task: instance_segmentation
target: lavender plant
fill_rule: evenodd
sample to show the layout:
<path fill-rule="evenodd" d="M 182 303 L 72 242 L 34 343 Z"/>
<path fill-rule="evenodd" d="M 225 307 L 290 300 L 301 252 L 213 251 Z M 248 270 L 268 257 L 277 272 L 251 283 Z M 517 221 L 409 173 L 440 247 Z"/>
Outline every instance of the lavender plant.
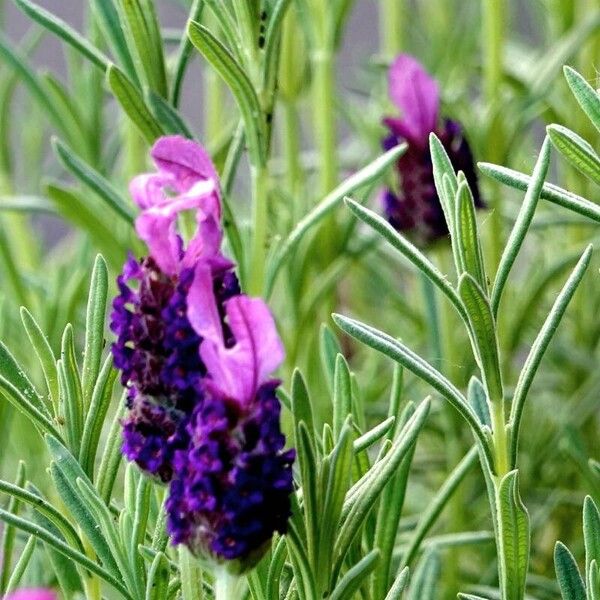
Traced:
<path fill-rule="evenodd" d="M 0 3 L 3 24 L 18 9 L 31 28 L 19 41 L 0 34 L 0 271 L 3 277 L 0 358 L 0 538 L 0 595 L 8 600 L 165 600 L 388 600 L 595 599 L 599 596 L 600 472 L 597 451 L 598 282 L 592 251 L 598 212 L 600 97 L 591 78 L 600 46 L 600 9 L 584 0 L 531 3 L 485 0 L 479 3 L 331 0 L 91 0 L 82 4 L 83 25 L 43 0 Z M 360 69 L 339 73 L 347 48 L 359 48 L 366 22 L 352 20 L 363 9 L 370 18 L 377 6 L 381 39 L 374 55 L 360 51 Z M 64 50 L 66 70 L 50 73 L 39 70 L 37 48 L 52 41 Z M 535 30 L 535 42 L 518 34 L 517 17 Z M 61 222 L 58 242 L 39 238 Z M 177 30 L 166 27 L 170 10 L 181 15 Z"/>

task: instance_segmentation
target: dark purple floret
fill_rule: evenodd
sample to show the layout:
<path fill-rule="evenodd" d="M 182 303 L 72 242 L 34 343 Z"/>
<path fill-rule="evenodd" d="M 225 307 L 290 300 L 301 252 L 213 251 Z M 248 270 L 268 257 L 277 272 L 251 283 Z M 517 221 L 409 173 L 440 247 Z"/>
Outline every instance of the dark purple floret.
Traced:
<path fill-rule="evenodd" d="M 448 229 L 434 182 L 431 158 L 428 144 L 410 143 L 408 149 L 398 160 L 397 168 L 400 179 L 397 193 L 387 188 L 383 196 L 384 210 L 389 222 L 400 231 L 410 232 L 418 243 L 424 244 L 448 235 Z M 455 170 L 462 170 L 469 184 L 477 207 L 483 206 L 480 196 L 475 168 L 471 151 L 468 143 L 462 132 L 461 126 L 455 121 L 445 120 L 442 127 L 435 132 L 445 149 Z M 388 149 L 402 142 L 402 139 L 392 134 L 384 140 L 383 147 Z"/>
<path fill-rule="evenodd" d="M 176 473 L 171 484 L 167 508 L 169 514 L 168 529 L 174 543 L 185 543 L 196 554 L 210 553 L 221 559 L 229 560 L 247 556 L 267 542 L 275 531 L 284 533 L 290 513 L 290 494 L 293 490 L 291 465 L 294 459 L 294 451 L 283 452 L 285 441 L 279 424 L 280 405 L 275 393 L 278 382 L 272 381 L 261 386 L 251 406 L 243 408 L 209 391 L 205 395 L 205 402 L 196 408 L 188 426 L 190 445 L 186 452 L 177 452 L 175 460 Z"/>

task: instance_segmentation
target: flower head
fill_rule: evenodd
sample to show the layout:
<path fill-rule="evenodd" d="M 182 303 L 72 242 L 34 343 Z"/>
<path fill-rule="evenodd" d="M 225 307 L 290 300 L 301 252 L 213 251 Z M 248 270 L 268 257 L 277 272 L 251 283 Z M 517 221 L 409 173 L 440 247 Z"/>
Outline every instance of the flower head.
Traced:
<path fill-rule="evenodd" d="M 280 430 L 280 407 L 272 374 L 282 362 L 285 354 L 270 312 L 263 300 L 242 295 L 231 262 L 221 254 L 220 193 L 216 172 L 206 152 L 196 143 L 175 136 L 160 139 L 151 150 L 158 172 L 135 177 L 130 190 L 142 212 L 136 221 L 136 230 L 151 252 L 139 261 L 129 257 L 118 280 L 119 294 L 113 302 L 111 328 L 118 338 L 113 346 L 114 363 L 121 371 L 121 381 L 127 388 L 127 415 L 123 421 L 123 454 L 155 479 L 169 485 L 168 529 L 174 544 L 185 543 L 195 555 L 220 561 L 238 559 L 242 561 L 260 554 L 275 530 L 284 534 L 290 510 L 294 451 L 284 451 L 285 439 Z M 195 209 L 197 230 L 186 245 L 177 228 L 180 213 Z"/>
<path fill-rule="evenodd" d="M 56 594 L 50 590 L 46 589 L 38 588 L 31 588 L 27 589 L 22 589 L 15 592 L 7 596 L 5 600 L 57 600 Z"/>
<path fill-rule="evenodd" d="M 404 54 L 397 57 L 389 71 L 389 92 L 391 100 L 401 110 L 401 117 L 388 117 L 383 120 L 390 132 L 383 142 L 384 148 L 389 149 L 404 141 L 408 142 L 408 150 L 398 159 L 397 166 L 399 181 L 395 189 L 387 188 L 382 195 L 384 210 L 389 221 L 398 230 L 411 232 L 418 242 L 425 243 L 447 235 L 448 229 L 434 183 L 433 170 L 428 144 L 430 132 L 436 133 L 456 170 L 462 170 L 471 188 L 476 206 L 482 206 L 473 159 L 469 145 L 458 122 L 440 118 L 440 108 L 439 91 L 437 83 L 414 57 Z"/>

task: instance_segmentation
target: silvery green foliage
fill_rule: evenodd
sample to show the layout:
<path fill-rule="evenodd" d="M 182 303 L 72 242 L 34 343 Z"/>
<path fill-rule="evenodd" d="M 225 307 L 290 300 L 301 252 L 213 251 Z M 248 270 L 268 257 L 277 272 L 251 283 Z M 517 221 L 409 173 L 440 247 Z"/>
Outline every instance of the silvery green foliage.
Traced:
<path fill-rule="evenodd" d="M 471 66 L 480 63 L 478 4 L 381 0 L 381 28 L 431 40 L 423 57 L 439 70 L 445 101 L 464 116 L 481 156 L 523 169 L 524 159 L 538 155 L 530 174 L 492 163 L 479 163 L 481 172 L 505 185 L 487 188 L 494 214 L 477 215 L 466 177 L 454 171 L 439 140 L 429 139 L 436 186 L 451 236 L 449 250 L 420 248 L 365 205 L 368 194 L 381 185 L 405 147 L 379 151 L 382 69 L 397 49 L 386 47 L 363 73 L 368 102 L 344 81 L 344 96 L 335 89 L 336 62 L 354 4 L 351 0 L 179 0 L 187 19 L 182 31 L 163 30 L 153 0 L 88 0 L 82 32 L 32 0 L 13 0 L 30 21 L 32 30 L 16 45 L 1 35 L 0 130 L 0 265 L 3 277 L 0 359 L 0 479 L 2 533 L 0 595 L 32 582 L 52 585 L 66 599 L 203 599 L 237 597 L 255 600 L 434 599 L 457 594 L 465 599 L 600 598 L 598 567 L 600 468 L 587 456 L 597 448 L 598 345 L 597 287 L 591 267 L 590 226 L 598 223 L 600 95 L 582 75 L 566 66 L 566 82 L 582 113 L 574 115 L 572 98 L 560 94 L 556 73 L 584 47 L 597 48 L 600 11 L 592 9 L 577 23 L 573 1 L 555 2 L 548 11 L 548 51 L 535 53 L 518 41 L 497 55 L 498 23 L 483 22 L 485 101 L 473 109 Z M 239 265 L 242 284 L 273 302 L 290 358 L 281 392 L 290 438 L 298 453 L 293 510 L 287 535 L 275 538 L 264 558 L 240 581 L 229 581 L 170 545 L 165 530 L 164 491 L 122 461 L 120 424 L 124 396 L 107 349 L 106 306 L 114 277 L 128 251 L 141 252 L 132 228 L 135 212 L 124 183 L 144 169 L 148 146 L 165 133 L 199 138 L 196 112 L 181 109 L 187 85 L 204 92 L 204 135 L 222 177 L 227 250 Z M 36 214 L 60 216 L 79 234 L 46 253 L 27 219 Z M 32 55 L 43 36 L 56 36 L 67 52 L 67 80 L 35 69 Z M 575 534 L 569 509 L 573 485 L 593 495 L 585 499 L 583 536 Z M 543 112 L 548 135 L 540 147 L 527 136 L 530 124 Z M 519 206 L 495 202 L 510 188 L 518 191 Z M 548 183 L 552 154 L 565 183 Z M 348 124 L 352 140 L 337 135 L 336 115 Z M 305 153 L 304 121 L 311 122 L 311 151 Z M 250 184 L 238 190 L 245 162 L 250 167 Z M 486 16 L 506 3 L 483 0 Z M 41 141 L 51 133 L 52 162 Z M 389 21 L 404 9 L 406 27 Z M 453 8 L 466 27 L 454 28 Z M 333 311 L 335 326 L 319 324 Z M 193 62 L 204 67 L 200 83 Z"/>

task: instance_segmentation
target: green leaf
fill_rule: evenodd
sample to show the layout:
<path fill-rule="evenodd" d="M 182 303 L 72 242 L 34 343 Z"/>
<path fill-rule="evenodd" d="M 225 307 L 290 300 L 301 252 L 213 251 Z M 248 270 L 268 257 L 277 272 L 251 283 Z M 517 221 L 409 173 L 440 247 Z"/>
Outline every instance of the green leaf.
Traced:
<path fill-rule="evenodd" d="M 587 600 L 587 597 L 584 584 L 576 562 L 573 556 L 567 547 L 559 541 L 555 544 L 554 559 L 557 578 L 563 600 Z"/>
<path fill-rule="evenodd" d="M 391 431 L 394 425 L 396 418 L 391 416 L 359 437 L 359 438 L 354 441 L 353 448 L 354 453 L 357 454 L 369 448 L 378 441 L 390 431 Z"/>
<path fill-rule="evenodd" d="M 69 448 L 74 453 L 78 455 L 83 429 L 84 410 L 80 377 L 76 357 L 72 325 L 68 324 L 65 328 L 62 340 L 61 351 L 61 359 L 57 362 L 58 370 L 62 413 L 59 415 L 65 419 L 64 427 Z"/>
<path fill-rule="evenodd" d="M 590 496 L 586 496 L 584 501 L 583 518 L 583 529 L 585 546 L 586 562 L 586 580 L 590 581 L 591 567 L 592 561 L 600 562 L 600 513 L 594 501 Z"/>
<path fill-rule="evenodd" d="M 407 149 L 406 143 L 391 149 L 362 169 L 350 176 L 330 193 L 304 217 L 300 220 L 286 239 L 281 245 L 268 268 L 267 297 L 271 292 L 278 272 L 286 259 L 292 252 L 310 229 L 320 222 L 341 202 L 343 198 L 365 186 L 378 180 L 383 174 Z"/>
<path fill-rule="evenodd" d="M 178 134 L 190 139 L 194 137 L 189 127 L 180 113 L 163 98 L 152 90 L 148 90 L 146 94 L 146 101 L 156 119 L 166 134 Z"/>
<path fill-rule="evenodd" d="M 363 478 L 355 487 L 357 491 L 352 495 L 351 500 L 345 500 L 348 507 L 343 510 L 346 516 L 339 530 L 334 553 L 334 565 L 332 581 L 336 578 L 340 571 L 344 559 L 352 543 L 390 478 L 395 473 L 415 442 L 427 418 L 430 406 L 429 400 L 425 400 L 418 408 L 399 434 L 391 449 Z"/>
<path fill-rule="evenodd" d="M 50 417 L 48 409 L 42 400 L 38 392 L 26 374 L 24 370 L 4 344 L 0 341 L 0 376 L 13 386 L 24 397 L 44 415 Z"/>
<path fill-rule="evenodd" d="M 98 523 L 92 513 L 88 504 L 80 493 L 76 483 L 78 479 L 86 476 L 75 458 L 64 446 L 51 436 L 46 436 L 46 442 L 53 459 L 50 468 L 50 473 L 60 497 L 78 525 L 89 541 L 92 547 L 102 562 L 105 568 L 115 576 L 121 578 L 120 571 L 104 536 L 98 528 Z"/>
<path fill-rule="evenodd" d="M 159 552 L 154 559 L 148 574 L 148 579 L 146 589 L 145 600 L 162 600 L 166 597 L 170 575 L 170 565 L 169 561 L 164 553 Z"/>
<path fill-rule="evenodd" d="M 56 415 L 56 410 L 59 396 L 58 375 L 55 356 L 46 337 L 32 315 L 25 307 L 21 307 L 20 311 L 22 322 L 28 337 L 41 365 L 48 390 L 51 404 L 54 408 Z"/>
<path fill-rule="evenodd" d="M 374 549 L 366 555 L 355 565 L 348 570 L 340 580 L 329 597 L 332 600 L 350 600 L 355 597 L 355 594 L 366 579 L 370 575 L 377 565 L 380 555 L 379 549 Z"/>
<path fill-rule="evenodd" d="M 487 392 L 491 404 L 503 402 L 503 386 L 500 365 L 499 353 L 495 322 L 490 305 L 484 293 L 473 277 L 466 272 L 460 277 L 458 291 L 467 311 L 471 330 L 473 334 L 472 340 L 474 353 L 482 373 L 484 386 Z"/>
<path fill-rule="evenodd" d="M 500 564 L 502 593 L 505 600 L 522 600 L 524 596 L 529 557 L 530 541 L 529 518 L 527 511 L 520 498 L 518 487 L 518 471 L 514 470 L 504 476 L 499 485 L 497 493 L 500 550 L 499 560 Z"/>
<path fill-rule="evenodd" d="M 479 418 L 481 424 L 492 428 L 491 419 L 486 393 L 482 383 L 474 375 L 469 382 L 467 394 L 467 400 Z"/>
<path fill-rule="evenodd" d="M 0 565 L 0 593 L 6 592 L 9 577 L 12 563 L 14 544 L 16 533 L 15 528 L 9 525 L 4 530 L 0 535 L 2 556 L 2 565 Z M 9 484 L 5 484 L 11 487 L 19 489 L 19 486 L 23 485 L 26 476 L 25 463 L 19 460 L 16 477 L 15 485 Z M 19 496 L 12 494 L 7 507 L 9 514 L 19 514 L 21 504 Z"/>
<path fill-rule="evenodd" d="M 492 313 L 496 318 L 500 301 L 509 273 L 522 246 L 536 209 L 542 191 L 550 160 L 550 140 L 546 137 L 538 158 L 522 205 L 501 257 L 494 282 L 491 298 Z"/>
<path fill-rule="evenodd" d="M 473 197 L 467 182 L 462 180 L 458 188 L 455 201 L 455 225 L 456 229 L 453 241 L 457 246 L 461 264 L 461 270 L 471 275 L 483 290 L 487 290 L 487 281 L 484 266 L 482 250 L 478 231 Z"/>
<path fill-rule="evenodd" d="M 104 501 L 108 503 L 112 496 L 112 492 L 117 475 L 122 459 L 122 451 L 121 453 L 122 441 L 121 420 L 124 414 L 124 397 L 122 397 L 120 407 L 116 412 L 108 434 L 106 439 L 105 448 L 97 474 L 97 489 Z"/>
<path fill-rule="evenodd" d="M 31 522 L 10 513 L 0 508 L 0 520 L 36 537 L 54 548 L 72 560 L 95 574 L 108 583 L 128 600 L 134 600 L 126 589 L 118 579 L 103 567 L 94 562 L 85 555 L 75 550 L 70 546 L 47 530 Z"/>
<path fill-rule="evenodd" d="M 341 329 L 362 343 L 378 351 L 399 363 L 429 384 L 448 400 L 451 404 L 468 423 L 479 440 L 489 460 L 493 462 L 489 446 L 480 424 L 478 418 L 461 393 L 455 386 L 429 364 L 404 345 L 385 333 L 355 320 L 335 313 L 332 318 Z"/>
<path fill-rule="evenodd" d="M 454 216 L 456 212 L 454 204 L 458 189 L 458 181 L 454 169 L 446 151 L 438 137 L 432 132 L 429 137 L 430 152 L 432 161 L 434 180 L 435 185 L 444 214 L 447 225 L 452 237 L 454 236 Z M 447 177 L 447 185 L 444 185 L 444 178 Z"/>
<path fill-rule="evenodd" d="M 18 560 L 13 569 L 7 584 L 5 592 L 7 597 L 18 589 L 23 575 L 27 568 L 35 550 L 37 542 L 35 536 L 31 535 L 28 539 Z"/>
<path fill-rule="evenodd" d="M 29 0 L 15 0 L 16 4 L 29 16 L 34 20 L 50 31 L 54 33 L 102 70 L 106 70 L 109 61 L 103 53 L 75 30 L 68 24 L 57 16 Z"/>
<path fill-rule="evenodd" d="M 250 80 L 234 57 L 229 51 L 207 28 L 200 24 L 192 21 L 188 25 L 188 36 L 192 43 L 218 73 L 230 89 L 239 107 L 245 126 L 245 136 L 254 167 L 265 164 L 265 120 L 258 97 Z"/>
<path fill-rule="evenodd" d="M 600 131 L 600 96 L 596 90 L 576 71 L 568 66 L 564 66 L 564 75 L 577 101 L 595 127 Z"/>
<path fill-rule="evenodd" d="M 163 97 L 167 97 L 167 85 L 162 40 L 153 2 L 149 0 L 117 0 L 117 8 L 124 37 L 136 68 L 136 72 L 148 87 Z"/>
<path fill-rule="evenodd" d="M 80 462 L 86 474 L 92 479 L 96 454 L 101 433 L 110 404 L 114 385 L 118 372 L 113 368 L 112 355 L 108 355 L 92 390 L 90 406 L 85 418 L 80 453 Z"/>
<path fill-rule="evenodd" d="M 589 244 L 561 290 L 552 307 L 530 350 L 519 376 L 514 392 L 510 417 L 510 425 L 512 432 L 510 454 L 512 467 L 516 465 L 520 428 L 525 401 L 542 358 L 567 308 L 589 265 L 593 247 Z"/>
<path fill-rule="evenodd" d="M 334 377 L 333 408 L 333 426 L 334 438 L 337 440 L 344 424 L 348 416 L 352 414 L 352 394 L 350 372 L 348 365 L 342 354 L 338 354 L 336 358 Z"/>
<path fill-rule="evenodd" d="M 110 89 L 126 114 L 149 144 L 153 144 L 158 138 L 164 135 L 164 131 L 147 106 L 142 96 L 136 87 L 120 69 L 114 65 L 110 65 L 107 71 L 107 82 Z"/>
<path fill-rule="evenodd" d="M 433 498 L 422 512 L 416 527 L 411 534 L 406 552 L 403 554 L 401 562 L 401 569 L 410 566 L 417 554 L 425 537 L 437 521 L 440 515 L 450 500 L 454 493 L 478 459 L 478 450 L 475 445 L 463 458 L 446 479 Z"/>
<path fill-rule="evenodd" d="M 321 363 L 322 367 L 327 383 L 330 394 L 333 394 L 335 366 L 337 355 L 342 353 L 341 347 L 335 335 L 327 325 L 323 323 L 320 329 L 319 347 Z"/>
<path fill-rule="evenodd" d="M 303 376 L 299 370 L 295 368 L 292 378 L 292 386 L 291 390 L 292 402 L 292 413 L 296 425 L 303 421 L 311 436 L 314 435 L 314 418 L 310 398 Z"/>
<path fill-rule="evenodd" d="M 557 186 L 550 184 L 544 184 L 540 197 L 551 202 L 598 222 L 600 222 L 600 207 L 582 197 L 567 191 Z M 479 169 L 486 175 L 504 184 L 522 191 L 528 190 L 531 181 L 531 177 L 508 168 L 488 163 L 478 163 Z"/>
<path fill-rule="evenodd" d="M 409 579 L 409 568 L 405 568 L 399 572 L 392 586 L 385 597 L 385 600 L 401 600 L 402 595 L 408 583 Z"/>
<path fill-rule="evenodd" d="M 84 406 L 88 409 L 91 402 L 92 392 L 99 374 L 102 354 L 105 341 L 104 335 L 105 317 L 108 288 L 108 275 L 106 263 L 101 255 L 97 255 L 92 272 L 87 306 L 86 327 L 84 357 L 82 369 L 82 389 Z"/>
<path fill-rule="evenodd" d="M 138 80 L 132 58 L 127 45 L 117 9 L 114 4 L 114 0 L 90 0 L 90 6 L 104 36 L 113 53 L 118 59 L 120 65 L 127 74 L 138 84 Z"/>
<path fill-rule="evenodd" d="M 547 127 L 547 132 L 554 146 L 562 155 L 567 161 L 598 185 L 600 185 L 600 158 L 591 145 L 585 140 L 572 131 L 560 125 L 552 124 Z"/>
<path fill-rule="evenodd" d="M 134 212 L 130 204 L 126 202 L 120 194 L 109 181 L 76 154 L 65 144 L 57 138 L 52 138 L 52 146 L 55 153 L 62 165 L 76 177 L 80 181 L 101 198 L 110 208 L 116 214 L 129 224 L 133 224 Z"/>
<path fill-rule="evenodd" d="M 408 595 L 406 600 L 435 600 L 437 593 L 437 588 L 441 567 L 439 554 L 435 548 L 426 553 L 422 558 L 413 576 Z"/>

